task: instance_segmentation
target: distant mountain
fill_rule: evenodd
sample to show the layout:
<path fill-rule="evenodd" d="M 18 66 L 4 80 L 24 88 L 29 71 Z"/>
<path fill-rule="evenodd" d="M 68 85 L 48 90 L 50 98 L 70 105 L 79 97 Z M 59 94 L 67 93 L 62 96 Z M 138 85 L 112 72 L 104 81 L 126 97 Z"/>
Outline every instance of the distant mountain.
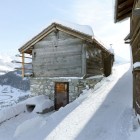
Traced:
<path fill-rule="evenodd" d="M 115 62 L 113 63 L 117 64 L 121 64 L 128 63 L 131 61 L 129 60 L 128 60 L 117 55 L 115 55 Z"/>
<path fill-rule="evenodd" d="M 0 54 L 0 85 L 8 85 L 12 87 L 26 91 L 30 89 L 30 84 L 28 79 L 26 78 L 27 79 L 22 79 L 21 74 L 21 72 L 19 71 L 14 71 L 14 68 L 19 66 L 16 66 L 16 64 L 14 64 L 10 61 L 14 60 L 10 57 L 6 55 Z"/>
<path fill-rule="evenodd" d="M 21 74 L 21 72 L 19 71 L 13 71 L 9 72 L 3 75 L 0 75 L 0 85 L 4 86 L 2 85 L 8 85 L 15 88 L 25 91 L 29 90 L 30 88 L 30 82 L 28 78 L 26 78 L 22 79 Z"/>

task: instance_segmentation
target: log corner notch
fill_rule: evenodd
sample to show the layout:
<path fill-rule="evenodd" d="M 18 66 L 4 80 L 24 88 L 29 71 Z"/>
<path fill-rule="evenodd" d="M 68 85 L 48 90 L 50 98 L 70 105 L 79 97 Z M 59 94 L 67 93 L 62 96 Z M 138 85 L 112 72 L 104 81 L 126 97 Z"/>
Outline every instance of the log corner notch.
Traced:
<path fill-rule="evenodd" d="M 23 51 L 22 53 L 22 78 L 26 77 L 25 76 L 25 69 L 24 65 L 25 57 L 24 59 L 25 56 Z"/>

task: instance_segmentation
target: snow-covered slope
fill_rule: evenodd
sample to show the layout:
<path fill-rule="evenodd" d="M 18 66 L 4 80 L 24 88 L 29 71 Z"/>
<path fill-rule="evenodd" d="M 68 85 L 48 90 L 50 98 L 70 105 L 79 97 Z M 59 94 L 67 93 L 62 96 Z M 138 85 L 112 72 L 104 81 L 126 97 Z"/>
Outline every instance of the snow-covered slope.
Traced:
<path fill-rule="evenodd" d="M 15 64 L 11 62 L 14 58 L 13 56 L 13 58 L 9 56 L 8 56 L 5 54 L 0 54 L 0 85 L 6 85 L 19 89 L 26 91 L 29 90 L 29 80 L 27 79 L 28 80 L 23 80 L 21 76 L 21 71 L 15 71 L 15 69 L 13 68 L 18 67 L 17 64 Z"/>
<path fill-rule="evenodd" d="M 24 100 L 27 99 L 30 93 L 31 92 L 27 91 L 26 92 L 22 90 L 16 88 L 10 87 L 12 86 L 5 85 L 1 86 L 0 84 L 0 110 L 16 104 L 19 102 Z"/>
<path fill-rule="evenodd" d="M 129 63 L 130 61 L 131 60 L 127 60 L 124 58 L 120 57 L 120 56 L 115 54 L 115 62 L 113 63 L 121 65 L 119 64 L 122 64 Z"/>
<path fill-rule="evenodd" d="M 129 64 L 125 64 L 120 66 L 118 65 L 114 67 L 113 73 L 110 77 L 104 78 L 101 82 L 97 84 L 94 90 L 90 89 L 91 90 L 85 90 L 81 96 L 78 99 L 50 115 L 39 115 L 30 113 L 23 113 L 17 117 L 10 120 L 6 122 L 0 126 L 0 139 L 5 140 L 23 140 L 27 139 L 34 140 L 84 140 L 128 140 L 130 136 L 130 133 L 132 129 L 132 89 L 132 75 L 129 69 Z"/>

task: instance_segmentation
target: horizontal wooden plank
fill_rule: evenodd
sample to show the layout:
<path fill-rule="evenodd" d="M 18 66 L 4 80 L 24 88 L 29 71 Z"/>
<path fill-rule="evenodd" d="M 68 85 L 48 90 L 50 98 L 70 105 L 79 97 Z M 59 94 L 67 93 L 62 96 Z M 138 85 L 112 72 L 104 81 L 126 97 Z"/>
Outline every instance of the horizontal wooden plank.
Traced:
<path fill-rule="evenodd" d="M 102 60 L 102 56 L 98 55 L 91 55 L 93 56 L 88 56 L 89 61 L 90 60 L 94 59 L 98 60 Z"/>
<path fill-rule="evenodd" d="M 42 41 L 50 41 L 54 39 L 56 35 L 54 31 L 52 32 L 42 39 Z"/>
<path fill-rule="evenodd" d="M 71 38 L 75 39 L 76 37 L 70 35 L 64 32 L 58 30 L 58 31 L 57 35 L 58 39 L 63 39 L 63 40 Z M 54 31 L 49 34 L 44 38 L 42 39 L 45 40 L 52 40 L 56 35 Z"/>
<path fill-rule="evenodd" d="M 93 63 L 102 63 L 102 59 L 100 59 L 100 61 L 97 59 L 87 59 L 87 63 L 90 63 L 88 64 Z"/>
<path fill-rule="evenodd" d="M 56 64 L 59 63 L 57 64 L 61 63 L 65 63 L 63 64 L 75 61 L 79 61 L 80 60 L 81 62 L 81 56 L 82 58 L 81 54 L 73 54 L 63 55 L 64 54 L 57 56 L 56 57 L 51 55 L 52 56 L 48 57 L 44 56 L 33 59 L 32 61 L 33 65 L 34 63 L 45 64 Z"/>
<path fill-rule="evenodd" d="M 94 68 L 99 67 L 103 67 L 103 64 L 97 63 L 98 64 L 94 63 L 89 63 L 91 64 L 87 64 L 87 68 Z"/>
<path fill-rule="evenodd" d="M 55 70 L 68 69 L 75 67 L 81 67 L 82 65 L 80 61 L 77 61 L 80 63 L 76 63 L 78 62 L 76 61 L 67 63 L 63 64 L 65 63 L 57 64 L 42 64 L 44 65 L 40 64 L 34 64 L 33 66 L 34 70 L 44 69 L 47 70 Z"/>
<path fill-rule="evenodd" d="M 36 55 L 37 56 L 41 54 L 46 54 L 46 55 L 51 53 L 55 53 L 64 52 L 62 53 L 69 52 L 81 52 L 82 50 L 81 49 L 81 45 L 77 45 L 79 46 L 64 46 L 58 47 L 44 48 L 34 49 L 33 54 L 35 51 Z"/>
<path fill-rule="evenodd" d="M 103 67 L 104 66 L 98 65 L 87 65 L 87 69 L 99 69 Z"/>
<path fill-rule="evenodd" d="M 34 58 L 32 58 L 38 60 L 36 59 L 48 58 L 46 59 L 50 58 L 54 58 L 55 59 L 61 57 L 59 58 L 64 57 L 73 56 L 77 55 L 81 55 L 81 52 L 77 52 L 73 51 L 75 52 L 71 51 L 72 52 L 65 52 L 51 53 L 49 54 L 48 52 L 47 55 L 45 53 L 41 53 L 37 56 Z"/>
<path fill-rule="evenodd" d="M 69 76 L 67 77 L 72 76 L 70 77 L 75 76 L 81 76 L 82 75 L 81 72 L 81 67 L 73 67 L 75 68 L 68 69 L 54 70 L 47 71 L 43 69 L 41 69 L 38 71 L 34 71 L 35 78 L 36 77 L 40 76 L 38 77 L 45 77 L 43 76 L 48 77 L 56 77 L 54 76 L 58 77 L 62 77 Z"/>
<path fill-rule="evenodd" d="M 60 30 L 58 34 L 59 38 L 59 39 L 63 39 L 64 40 L 70 38 L 77 38 L 73 36 L 68 34 L 69 33 L 66 33 L 61 31 Z"/>
<path fill-rule="evenodd" d="M 103 66 L 103 64 L 101 63 L 97 63 L 93 62 L 91 63 L 87 63 L 87 66 Z"/>
<path fill-rule="evenodd" d="M 82 44 L 81 40 L 80 40 L 76 38 L 77 39 L 70 39 L 64 40 L 58 39 L 57 44 L 59 46 L 64 46 L 71 45 Z M 55 46 L 55 40 L 51 40 L 53 41 L 41 41 L 35 44 L 34 47 L 36 49 L 40 48 L 53 47 Z"/>
<path fill-rule="evenodd" d="M 99 74 L 103 74 L 103 71 L 99 69 L 94 70 L 96 69 L 92 70 L 94 69 L 87 69 L 87 74 L 94 74 L 98 75 Z"/>

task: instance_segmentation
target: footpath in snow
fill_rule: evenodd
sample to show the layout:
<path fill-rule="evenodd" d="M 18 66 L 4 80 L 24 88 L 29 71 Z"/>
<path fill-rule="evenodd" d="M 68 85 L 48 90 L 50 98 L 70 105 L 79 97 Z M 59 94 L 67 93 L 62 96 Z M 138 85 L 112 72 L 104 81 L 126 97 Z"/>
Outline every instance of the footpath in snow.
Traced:
<path fill-rule="evenodd" d="M 101 82 L 97 84 L 94 90 L 85 90 L 83 94 L 76 100 L 72 103 L 68 104 L 66 107 L 62 108 L 58 111 L 55 112 L 50 115 L 33 115 L 33 117 L 27 117 L 28 114 L 24 115 L 14 118 L 14 123 L 12 123 L 12 119 L 8 122 L 5 123 L 0 126 L 0 139 L 4 140 L 10 140 L 7 138 L 2 138 L 7 136 L 1 133 L 5 133 L 8 129 L 11 140 L 23 140 L 27 139 L 32 140 L 129 140 L 130 134 L 132 127 L 132 75 L 131 70 L 129 70 L 130 64 L 123 64 L 125 65 L 115 66 L 114 69 L 113 74 L 109 77 L 103 79 Z M 15 129 L 11 130 L 7 127 L 11 124 Z M 20 118 L 19 124 L 18 122 L 18 118 Z"/>

